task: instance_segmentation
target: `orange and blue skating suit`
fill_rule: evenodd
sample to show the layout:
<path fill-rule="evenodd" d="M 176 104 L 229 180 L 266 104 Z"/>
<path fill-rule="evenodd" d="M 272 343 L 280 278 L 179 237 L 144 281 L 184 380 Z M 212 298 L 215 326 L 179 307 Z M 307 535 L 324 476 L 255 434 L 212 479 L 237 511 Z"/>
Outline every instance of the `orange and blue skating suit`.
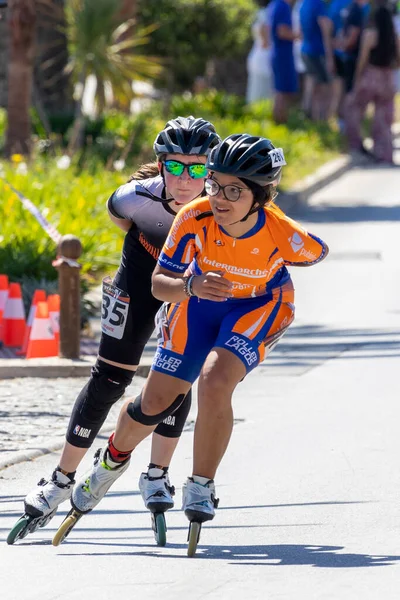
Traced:
<path fill-rule="evenodd" d="M 212 348 L 221 347 L 233 352 L 243 363 L 248 373 L 261 362 L 294 320 L 294 288 L 286 266 L 307 266 L 316 264 L 328 254 L 328 248 L 322 240 L 306 231 L 273 204 L 259 211 L 257 224 L 241 238 L 234 238 L 215 222 L 207 197 L 191 203 L 180 211 L 176 217 L 157 263 L 165 269 L 178 274 L 201 274 L 207 271 L 225 271 L 225 276 L 233 285 L 232 291 L 233 297 L 224 302 L 215 302 L 194 297 L 179 303 L 163 304 L 156 318 L 158 347 L 152 366 L 153 370 L 169 374 L 193 383 L 198 376 L 205 359 Z"/>

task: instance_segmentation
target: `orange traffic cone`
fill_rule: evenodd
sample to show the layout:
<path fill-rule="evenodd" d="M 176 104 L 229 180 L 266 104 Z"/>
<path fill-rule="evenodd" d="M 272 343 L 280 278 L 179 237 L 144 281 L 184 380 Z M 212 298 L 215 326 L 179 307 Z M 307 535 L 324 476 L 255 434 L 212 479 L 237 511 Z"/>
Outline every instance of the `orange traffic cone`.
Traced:
<path fill-rule="evenodd" d="M 60 329 L 59 325 L 60 311 L 60 298 L 59 294 L 53 294 L 48 296 L 47 303 L 48 301 L 49 316 L 52 329 L 54 333 L 57 345 L 57 349 L 59 346 L 59 333 Z"/>
<path fill-rule="evenodd" d="M 47 302 L 38 302 L 36 308 L 35 316 L 32 327 L 27 350 L 26 357 L 27 359 L 32 358 L 58 356 L 58 350 L 54 334 L 51 327 Z"/>
<path fill-rule="evenodd" d="M 34 292 L 26 326 L 24 338 L 22 348 L 15 353 L 18 355 L 25 355 L 27 351 L 31 329 L 32 327 L 35 315 L 37 303 L 41 301 L 41 302 L 46 301 L 46 294 L 45 290 L 38 289 Z"/>
<path fill-rule="evenodd" d="M 4 310 L 6 302 L 8 295 L 8 290 L 9 284 L 7 275 L 0 274 L 0 346 L 3 339 L 3 322 L 2 324 Z"/>
<path fill-rule="evenodd" d="M 20 284 L 16 283 L 10 283 L 9 287 L 7 300 L 5 305 L 3 317 L 3 331 L 4 345 L 10 347 L 21 346 L 23 342 L 26 327 L 24 305 L 23 307 L 21 288 Z"/>

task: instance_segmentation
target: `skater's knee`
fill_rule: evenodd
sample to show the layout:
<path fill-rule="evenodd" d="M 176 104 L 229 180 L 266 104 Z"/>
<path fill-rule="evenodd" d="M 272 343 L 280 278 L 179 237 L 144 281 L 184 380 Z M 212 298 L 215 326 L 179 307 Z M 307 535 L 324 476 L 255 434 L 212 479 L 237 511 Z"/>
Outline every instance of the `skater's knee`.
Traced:
<path fill-rule="evenodd" d="M 89 448 L 107 417 L 111 408 L 123 395 L 127 387 L 132 381 L 134 372 L 110 365 L 98 360 L 92 369 L 91 377 L 77 398 L 69 424 L 66 439 L 73 446 Z"/>
<path fill-rule="evenodd" d="M 89 383 L 89 389 L 88 400 L 100 404 L 113 404 L 122 397 L 126 389 L 131 383 L 135 372 L 131 371 L 97 360 L 92 370 L 92 374 Z"/>
<path fill-rule="evenodd" d="M 101 419 L 105 411 L 107 417 L 110 408 L 123 396 L 127 387 L 131 384 L 135 372 L 122 369 L 122 368 L 113 366 L 98 360 L 92 370 L 92 374 L 88 384 L 82 408 L 82 412 L 88 420 L 96 421 L 99 414 Z"/>
<path fill-rule="evenodd" d="M 166 438 L 179 438 L 181 435 L 191 407 L 191 390 L 189 390 L 182 404 L 170 415 L 160 422 L 154 432 Z"/>
<path fill-rule="evenodd" d="M 179 394 L 172 403 L 162 395 L 152 394 L 152 396 L 144 402 L 142 396 L 141 392 L 134 402 L 129 403 L 127 410 L 127 414 L 135 421 L 147 426 L 157 425 L 172 414 L 181 405 L 185 398 L 185 394 Z"/>
<path fill-rule="evenodd" d="M 205 399 L 209 398 L 214 404 L 221 402 L 230 398 L 237 381 L 232 382 L 232 374 L 222 369 L 218 372 L 214 369 L 213 369 L 203 374 L 199 382 L 199 395 Z"/>

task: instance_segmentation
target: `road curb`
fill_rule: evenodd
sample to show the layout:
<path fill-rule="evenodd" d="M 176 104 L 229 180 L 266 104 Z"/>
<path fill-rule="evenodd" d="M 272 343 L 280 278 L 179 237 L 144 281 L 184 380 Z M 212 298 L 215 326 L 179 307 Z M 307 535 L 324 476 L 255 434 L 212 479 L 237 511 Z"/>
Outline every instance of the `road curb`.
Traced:
<path fill-rule="evenodd" d="M 10 457 L 1 461 L 0 462 L 0 472 L 8 468 L 21 463 L 32 461 L 43 456 L 60 450 L 63 448 L 65 441 L 65 435 L 61 439 L 57 440 L 45 447 L 21 451 Z M 106 427 L 100 431 L 98 435 L 107 435 L 111 433 L 116 427 Z"/>
<path fill-rule="evenodd" d="M 39 359 L 0 359 L 0 379 L 6 379 L 26 377 L 56 378 L 63 377 L 89 377 L 93 366 L 96 360 L 96 356 L 88 356 L 83 359 L 75 360 L 55 357 Z M 151 366 L 152 357 L 148 356 L 143 358 L 136 371 L 136 375 L 147 378 Z"/>
<path fill-rule="evenodd" d="M 0 471 L 20 463 L 30 461 L 45 455 L 59 450 L 63 447 L 64 443 L 64 437 L 62 440 L 56 441 L 44 448 L 37 448 L 30 450 L 22 451 L 18 452 L 14 455 L 7 459 L 0 461 Z"/>
<path fill-rule="evenodd" d="M 351 156 L 347 155 L 342 155 L 330 161 L 320 167 L 312 174 L 297 183 L 289 190 L 284 192 L 278 196 L 278 205 L 284 210 L 289 212 L 297 207 L 302 207 L 306 206 L 311 195 L 312 195 L 331 183 L 336 179 L 352 168 L 360 165 L 361 163 Z"/>

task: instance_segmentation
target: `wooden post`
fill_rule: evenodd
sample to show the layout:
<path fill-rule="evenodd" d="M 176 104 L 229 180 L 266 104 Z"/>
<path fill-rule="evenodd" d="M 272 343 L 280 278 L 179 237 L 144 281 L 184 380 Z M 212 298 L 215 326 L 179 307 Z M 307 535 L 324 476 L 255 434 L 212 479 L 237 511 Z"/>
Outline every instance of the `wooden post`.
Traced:
<path fill-rule="evenodd" d="M 72 235 L 64 235 L 58 246 L 58 255 L 57 260 L 52 264 L 58 269 L 58 277 L 60 300 L 60 337 L 59 356 L 63 358 L 76 359 L 80 357 L 80 331 L 81 327 L 80 310 L 80 270 L 81 266 L 77 261 L 82 252 L 82 246 L 80 240 L 76 237 Z"/>

